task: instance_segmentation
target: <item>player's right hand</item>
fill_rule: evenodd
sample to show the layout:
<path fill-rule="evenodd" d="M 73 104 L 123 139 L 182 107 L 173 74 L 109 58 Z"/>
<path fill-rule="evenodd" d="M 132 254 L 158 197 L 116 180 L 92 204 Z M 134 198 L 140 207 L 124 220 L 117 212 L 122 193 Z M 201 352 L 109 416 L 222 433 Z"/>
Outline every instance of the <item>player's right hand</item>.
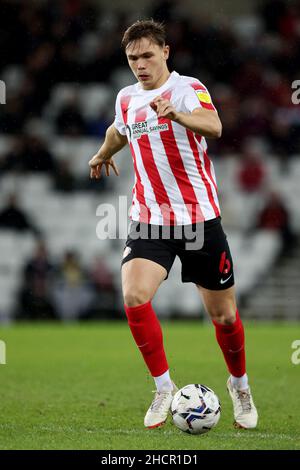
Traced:
<path fill-rule="evenodd" d="M 112 167 L 116 175 L 119 176 L 119 172 L 117 167 L 112 157 L 108 160 L 103 160 L 103 158 L 97 154 L 89 161 L 90 171 L 90 178 L 100 179 L 101 175 L 102 168 L 103 164 L 105 166 L 105 170 L 106 176 L 110 176 L 110 167 Z"/>

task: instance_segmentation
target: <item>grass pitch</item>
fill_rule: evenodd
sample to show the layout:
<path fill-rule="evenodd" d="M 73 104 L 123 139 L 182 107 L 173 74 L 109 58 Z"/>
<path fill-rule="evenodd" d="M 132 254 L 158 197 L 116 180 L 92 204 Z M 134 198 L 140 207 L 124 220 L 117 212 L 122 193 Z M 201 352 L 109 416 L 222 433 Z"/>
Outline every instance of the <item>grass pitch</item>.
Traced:
<path fill-rule="evenodd" d="M 254 397 L 260 417 L 258 429 L 248 431 L 238 431 L 233 428 L 232 405 L 226 391 L 227 372 L 211 325 L 194 322 L 167 322 L 162 324 L 164 331 L 166 348 L 173 378 L 179 387 L 192 383 L 202 383 L 212 388 L 218 395 L 222 405 L 221 418 L 216 428 L 201 437 L 184 434 L 172 425 L 170 418 L 164 427 L 153 430 L 145 430 L 143 426 L 144 415 L 152 399 L 153 381 L 148 374 L 130 335 L 126 322 L 118 323 L 101 323 L 68 325 L 54 324 L 24 324 L 0 329 L 0 338 L 6 342 L 8 364 L 0 366 L 0 449 L 141 449 L 152 450 L 250 449 L 300 449 L 300 365 L 295 365 L 291 362 L 292 342 L 300 337 L 300 324 L 268 324 L 252 323 L 246 324 L 246 339 L 248 363 L 248 373 Z"/>

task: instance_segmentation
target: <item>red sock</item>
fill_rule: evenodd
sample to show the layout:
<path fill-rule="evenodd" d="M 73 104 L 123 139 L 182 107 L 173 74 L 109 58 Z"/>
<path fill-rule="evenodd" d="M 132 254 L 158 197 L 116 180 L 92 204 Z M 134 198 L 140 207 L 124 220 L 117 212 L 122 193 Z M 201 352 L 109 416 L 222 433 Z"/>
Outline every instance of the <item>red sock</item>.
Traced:
<path fill-rule="evenodd" d="M 230 325 L 223 325 L 213 321 L 215 327 L 217 340 L 222 351 L 229 371 L 234 377 L 241 377 L 246 373 L 245 348 L 244 328 L 237 309 L 236 314 L 236 321 Z"/>
<path fill-rule="evenodd" d="M 149 370 L 152 376 L 156 377 L 161 375 L 169 369 L 164 349 L 162 331 L 159 322 L 151 304 L 151 300 L 145 304 L 133 307 L 124 306 L 126 314 L 128 319 L 128 323 L 135 341 L 141 352 Z"/>

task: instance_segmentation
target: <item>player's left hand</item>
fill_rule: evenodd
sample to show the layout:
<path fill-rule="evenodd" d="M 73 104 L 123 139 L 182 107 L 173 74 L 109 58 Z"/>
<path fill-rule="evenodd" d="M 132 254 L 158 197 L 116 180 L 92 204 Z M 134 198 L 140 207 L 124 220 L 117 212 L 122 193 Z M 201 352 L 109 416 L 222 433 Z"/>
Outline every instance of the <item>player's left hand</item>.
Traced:
<path fill-rule="evenodd" d="M 99 179 L 101 176 L 102 168 L 104 165 L 105 169 L 106 176 L 110 176 L 110 168 L 111 166 L 117 176 L 119 176 L 119 172 L 117 167 L 112 157 L 109 159 L 103 159 L 103 157 L 98 153 L 89 161 L 90 173 L 90 178 L 94 179 L 92 178 Z"/>
<path fill-rule="evenodd" d="M 176 120 L 178 112 L 169 100 L 164 99 L 160 96 L 157 96 L 150 104 L 151 108 L 157 113 L 157 117 L 160 118 L 164 118 L 172 120 Z"/>

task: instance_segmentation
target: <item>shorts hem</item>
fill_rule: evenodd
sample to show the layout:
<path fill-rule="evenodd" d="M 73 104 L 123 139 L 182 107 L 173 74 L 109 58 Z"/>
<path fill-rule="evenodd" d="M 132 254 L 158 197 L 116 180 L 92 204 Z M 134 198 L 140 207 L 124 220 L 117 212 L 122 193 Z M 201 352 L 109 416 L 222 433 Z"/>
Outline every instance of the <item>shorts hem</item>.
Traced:
<path fill-rule="evenodd" d="M 233 282 L 229 284 L 217 285 L 218 286 L 214 285 L 215 286 L 206 285 L 202 282 L 198 280 L 189 279 L 185 278 L 186 279 L 182 279 L 182 283 L 193 283 L 202 287 L 208 290 L 222 291 L 234 286 L 236 284 Z"/>
<path fill-rule="evenodd" d="M 170 269 L 168 271 L 168 268 L 163 264 L 157 260 L 155 260 L 149 256 L 149 257 L 143 255 L 139 255 L 139 256 L 128 257 L 128 259 L 124 258 L 121 262 L 121 267 L 127 262 L 131 261 L 131 260 L 140 258 L 141 259 L 146 259 L 151 261 L 163 267 L 167 271 L 167 275 L 164 280 L 168 279 L 169 275 Z"/>

